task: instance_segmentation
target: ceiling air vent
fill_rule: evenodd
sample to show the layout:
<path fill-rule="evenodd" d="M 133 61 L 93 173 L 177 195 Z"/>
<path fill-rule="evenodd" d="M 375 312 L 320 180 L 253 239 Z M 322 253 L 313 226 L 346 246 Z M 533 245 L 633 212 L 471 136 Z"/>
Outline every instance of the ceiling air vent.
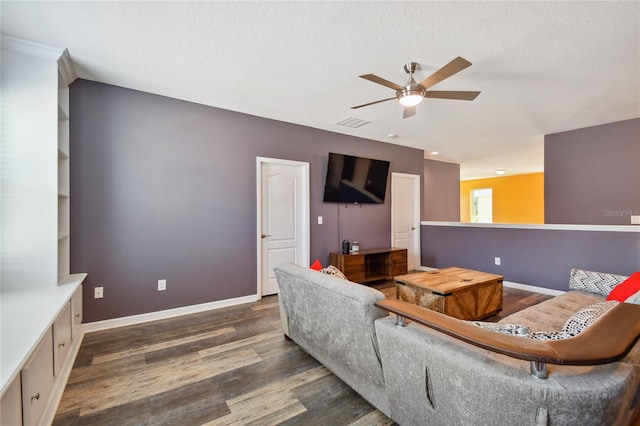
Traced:
<path fill-rule="evenodd" d="M 337 123 L 339 125 L 351 128 L 358 128 L 365 125 L 370 123 L 370 121 L 363 120 L 352 117 L 348 117 Z"/>

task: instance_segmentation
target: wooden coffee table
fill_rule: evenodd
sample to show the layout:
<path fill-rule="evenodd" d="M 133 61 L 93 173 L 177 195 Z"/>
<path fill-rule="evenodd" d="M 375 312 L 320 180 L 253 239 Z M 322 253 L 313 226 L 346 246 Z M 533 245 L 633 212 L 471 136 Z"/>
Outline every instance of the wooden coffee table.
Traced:
<path fill-rule="evenodd" d="M 503 276 L 456 267 L 451 267 L 433 271 L 414 273 L 395 277 L 396 284 L 397 298 L 457 318 L 467 320 L 479 320 L 497 313 L 502 310 Z"/>

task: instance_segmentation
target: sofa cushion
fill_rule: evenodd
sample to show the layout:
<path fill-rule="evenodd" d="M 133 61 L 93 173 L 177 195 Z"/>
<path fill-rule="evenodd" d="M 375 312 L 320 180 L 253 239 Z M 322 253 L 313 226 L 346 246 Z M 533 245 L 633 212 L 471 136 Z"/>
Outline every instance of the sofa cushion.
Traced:
<path fill-rule="evenodd" d="M 531 331 L 527 326 L 519 324 L 511 324 L 497 323 L 477 321 L 470 321 L 470 323 L 479 327 L 485 329 L 497 332 L 503 334 L 520 336 L 524 336 L 528 335 Z"/>
<path fill-rule="evenodd" d="M 334 265 L 330 265 L 325 268 L 324 268 L 320 271 L 326 274 L 331 275 L 332 275 L 338 278 L 345 279 L 343 280 L 348 280 L 348 279 L 341 270 L 334 266 Z"/>
<path fill-rule="evenodd" d="M 561 331 L 577 335 L 620 302 L 614 301 L 603 301 L 590 305 L 580 310 L 567 319 Z"/>
<path fill-rule="evenodd" d="M 575 334 L 563 331 L 540 331 L 532 332 L 527 326 L 520 324 L 512 324 L 496 323 L 477 321 L 468 321 L 472 324 L 487 330 L 509 335 L 537 340 L 559 340 L 574 337 Z"/>
<path fill-rule="evenodd" d="M 569 291 L 569 292 L 556 296 L 535 305 L 514 313 L 506 317 L 499 321 L 501 323 L 509 323 L 522 324 L 527 326 L 533 331 L 561 330 L 567 319 L 581 309 L 598 302 L 604 301 L 604 297 L 596 294 L 579 291 Z"/>
<path fill-rule="evenodd" d="M 317 271 L 321 271 L 323 268 L 321 263 L 318 258 L 310 265 L 310 268 Z"/>
<path fill-rule="evenodd" d="M 629 303 L 636 304 L 640 305 L 640 291 L 639 291 L 633 295 L 625 300 L 625 303 Z"/>
<path fill-rule="evenodd" d="M 627 279 L 613 288 L 606 300 L 614 300 L 622 302 L 626 301 L 630 297 L 639 291 L 640 291 L 640 271 L 634 273 Z"/>
<path fill-rule="evenodd" d="M 558 340 L 570 338 L 575 336 L 575 334 L 569 332 L 561 331 L 537 331 L 522 337 L 526 337 L 530 339 L 539 340 Z"/>
<path fill-rule="evenodd" d="M 625 281 L 628 277 L 620 275 L 596 272 L 573 268 L 570 273 L 569 286 L 570 290 L 578 290 L 601 295 L 606 297 L 612 291 L 615 286 Z"/>

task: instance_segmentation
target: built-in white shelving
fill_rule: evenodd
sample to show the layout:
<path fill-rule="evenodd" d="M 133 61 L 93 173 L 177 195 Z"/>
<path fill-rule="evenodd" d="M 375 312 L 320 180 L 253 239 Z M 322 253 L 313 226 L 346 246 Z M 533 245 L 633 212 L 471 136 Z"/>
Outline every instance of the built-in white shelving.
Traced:
<path fill-rule="evenodd" d="M 58 283 L 62 282 L 70 273 L 70 166 L 69 143 L 69 121 L 70 117 L 69 110 L 69 93 L 68 84 L 60 70 L 58 73 L 58 212 L 57 210 L 58 220 L 57 273 Z"/>
<path fill-rule="evenodd" d="M 2 209 L 2 226 L 0 250 L 0 418 L 0 424 L 50 424 L 81 340 L 82 302 L 81 284 L 87 274 L 70 274 L 70 160 L 69 137 L 70 133 L 69 86 L 76 77 L 67 50 L 2 34 L 0 38 L 1 48 L 2 158 L 0 194 Z M 73 350 L 68 349 L 68 327 L 76 330 Z M 51 373 L 42 374 L 42 365 Z M 44 381 L 49 384 L 39 390 Z M 34 411 L 35 404 L 42 408 Z"/>

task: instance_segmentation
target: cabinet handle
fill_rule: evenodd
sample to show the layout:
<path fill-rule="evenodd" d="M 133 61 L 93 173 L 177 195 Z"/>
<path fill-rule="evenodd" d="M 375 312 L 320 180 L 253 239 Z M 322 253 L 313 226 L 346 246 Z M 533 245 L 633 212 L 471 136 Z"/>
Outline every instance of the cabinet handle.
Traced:
<path fill-rule="evenodd" d="M 59 347 L 64 347 L 65 346 L 65 342 L 63 342 L 59 344 Z"/>
<path fill-rule="evenodd" d="M 31 395 L 31 400 L 32 402 L 35 398 L 35 400 L 39 400 L 40 395 L 39 392 L 36 395 L 32 396 Z"/>
<path fill-rule="evenodd" d="M 78 314 L 77 312 L 74 316 L 75 318 L 79 318 L 80 316 L 79 312 Z"/>

